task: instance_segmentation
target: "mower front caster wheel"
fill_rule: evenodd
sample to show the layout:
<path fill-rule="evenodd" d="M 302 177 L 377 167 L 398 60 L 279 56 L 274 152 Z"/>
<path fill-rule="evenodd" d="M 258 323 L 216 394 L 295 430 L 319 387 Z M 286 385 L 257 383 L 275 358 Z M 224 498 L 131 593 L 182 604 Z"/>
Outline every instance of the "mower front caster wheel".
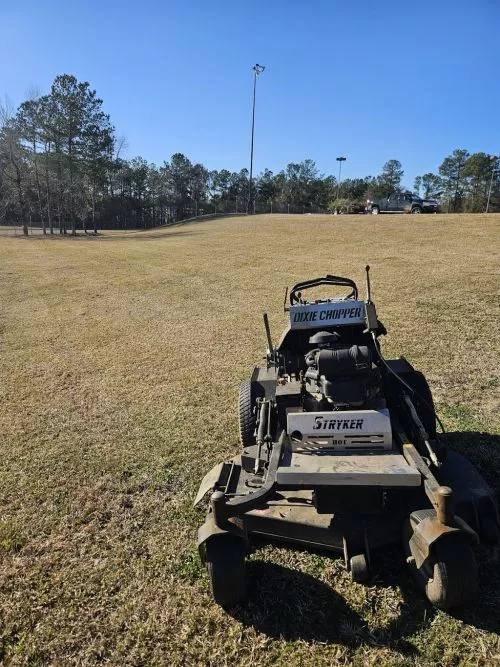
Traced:
<path fill-rule="evenodd" d="M 413 559 L 408 560 L 415 579 L 425 593 L 429 601 L 436 607 L 443 610 L 450 610 L 462 607 L 477 596 L 478 588 L 477 564 L 472 550 L 469 544 L 450 540 L 436 543 L 433 548 L 433 554 L 430 558 L 428 563 L 418 570 L 415 565 Z"/>
<path fill-rule="evenodd" d="M 351 578 L 353 582 L 359 583 L 363 583 L 367 581 L 370 575 L 368 563 L 365 554 L 358 554 L 352 557 L 351 557 L 349 562 L 350 568 Z"/>
<path fill-rule="evenodd" d="M 430 602 L 438 608 L 447 610 L 461 607 L 475 598 L 478 590 L 477 571 L 477 565 L 471 547 L 467 544 L 456 544 L 452 542 L 443 542 L 435 545 L 434 549 L 435 559 L 433 565 L 432 578 L 426 583 L 426 594 Z"/>
<path fill-rule="evenodd" d="M 246 545 L 243 539 L 230 535 L 220 535 L 210 538 L 206 545 L 206 561 L 210 584 L 210 589 L 215 602 L 224 607 L 229 607 L 242 601 L 245 597 L 246 591 L 245 568 Z"/>

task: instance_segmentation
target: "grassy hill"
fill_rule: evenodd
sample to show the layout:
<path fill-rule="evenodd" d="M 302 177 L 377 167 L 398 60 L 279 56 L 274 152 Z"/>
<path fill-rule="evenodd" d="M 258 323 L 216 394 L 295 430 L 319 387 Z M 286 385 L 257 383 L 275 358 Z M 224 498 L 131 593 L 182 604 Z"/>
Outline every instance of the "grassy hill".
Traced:
<path fill-rule="evenodd" d="M 285 285 L 329 272 L 355 278 L 362 287 L 364 264 L 371 264 L 373 296 L 389 334 L 383 342 L 387 356 L 403 354 L 428 375 L 438 408 L 451 434 L 447 441 L 472 456 L 495 489 L 500 489 L 498 286 L 500 216 L 275 216 L 201 221 L 160 231 L 71 238 L 0 238 L 0 651 L 0 663 L 16 665 L 73 664 L 154 665 L 491 665 L 500 660 L 500 551 L 478 550 L 482 591 L 477 605 L 456 617 L 433 610 L 421 597 L 406 570 L 398 548 L 375 557 L 376 575 L 367 587 L 351 584 L 340 558 L 283 547 L 258 545 L 248 567 L 252 591 L 248 604 L 229 615 L 211 602 L 207 578 L 196 556 L 196 530 L 204 515 L 191 507 L 200 479 L 214 463 L 238 451 L 235 403 L 239 384 L 264 354 L 266 345 L 261 313 L 268 310 L 275 339 L 285 324 L 282 308 Z"/>

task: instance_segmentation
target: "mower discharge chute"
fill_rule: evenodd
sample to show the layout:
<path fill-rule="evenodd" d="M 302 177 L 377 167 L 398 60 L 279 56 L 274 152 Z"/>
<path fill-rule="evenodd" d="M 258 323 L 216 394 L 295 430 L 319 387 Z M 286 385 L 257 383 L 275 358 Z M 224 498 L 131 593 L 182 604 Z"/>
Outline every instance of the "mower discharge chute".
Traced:
<path fill-rule="evenodd" d="M 481 540 L 490 544 L 498 540 L 499 522 L 492 492 L 468 460 L 444 447 L 437 438 L 433 399 L 426 378 L 404 358 L 384 360 L 378 338 L 387 332 L 378 319 L 370 293 L 369 267 L 366 267 L 367 299 L 359 300 L 357 287 L 353 280 L 329 275 L 297 284 L 290 290 L 289 323 L 277 347 L 273 347 L 268 321 L 264 314 L 268 346 L 266 366 L 254 368 L 251 378 L 241 384 L 239 399 L 240 454 L 221 463 L 205 476 L 195 500 L 196 505 L 211 491 L 208 513 L 198 535 L 200 556 L 207 565 L 213 598 L 225 607 L 245 599 L 245 558 L 252 535 L 306 546 L 342 552 L 353 581 L 362 582 L 370 577 L 370 552 L 402 538 L 407 562 L 429 600 L 440 609 L 460 607 L 475 596 L 477 588 L 477 568 L 472 547 Z M 344 297 L 307 300 L 303 292 L 323 286 L 348 290 Z"/>

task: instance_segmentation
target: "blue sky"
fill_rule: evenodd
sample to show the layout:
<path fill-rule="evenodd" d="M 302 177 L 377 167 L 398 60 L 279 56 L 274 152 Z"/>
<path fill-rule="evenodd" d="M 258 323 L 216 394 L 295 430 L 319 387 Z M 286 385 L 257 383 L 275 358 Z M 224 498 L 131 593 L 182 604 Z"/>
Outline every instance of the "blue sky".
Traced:
<path fill-rule="evenodd" d="M 500 154 L 500 2 L 496 0 L 357 0 L 301 0 L 233 1 L 101 0 L 17 0 L 0 0 L 0 95 L 7 94 L 16 106 L 31 87 L 46 92 L 55 75 L 70 72 L 96 89 L 118 132 L 128 139 L 127 157 L 140 155 L 157 164 L 179 151 L 211 168 L 237 170 L 249 164 L 252 79 L 251 67 L 256 61 L 267 66 L 258 82 L 254 170 L 278 170 L 290 162 L 312 157 L 323 173 L 337 173 L 336 155 L 346 155 L 342 176 L 377 175 L 386 159 L 398 158 L 405 169 L 404 183 L 411 185 L 416 174 L 437 170 L 442 158 L 457 147 Z"/>

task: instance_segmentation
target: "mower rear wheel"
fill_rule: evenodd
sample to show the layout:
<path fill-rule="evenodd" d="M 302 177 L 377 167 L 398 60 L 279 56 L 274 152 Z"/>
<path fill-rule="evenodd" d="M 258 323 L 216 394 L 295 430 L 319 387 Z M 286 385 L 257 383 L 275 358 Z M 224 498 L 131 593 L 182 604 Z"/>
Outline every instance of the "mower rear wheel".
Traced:
<path fill-rule="evenodd" d="M 211 538 L 206 545 L 206 560 L 211 592 L 215 602 L 224 607 L 228 607 L 242 601 L 245 597 L 246 590 L 245 573 L 245 564 L 246 546 L 243 539 L 230 535 L 219 535 Z"/>
<path fill-rule="evenodd" d="M 255 445 L 256 440 L 255 435 L 257 416 L 255 409 L 257 398 L 264 398 L 264 392 L 260 384 L 247 378 L 240 384 L 239 399 L 239 428 L 241 445 L 244 447 Z"/>

